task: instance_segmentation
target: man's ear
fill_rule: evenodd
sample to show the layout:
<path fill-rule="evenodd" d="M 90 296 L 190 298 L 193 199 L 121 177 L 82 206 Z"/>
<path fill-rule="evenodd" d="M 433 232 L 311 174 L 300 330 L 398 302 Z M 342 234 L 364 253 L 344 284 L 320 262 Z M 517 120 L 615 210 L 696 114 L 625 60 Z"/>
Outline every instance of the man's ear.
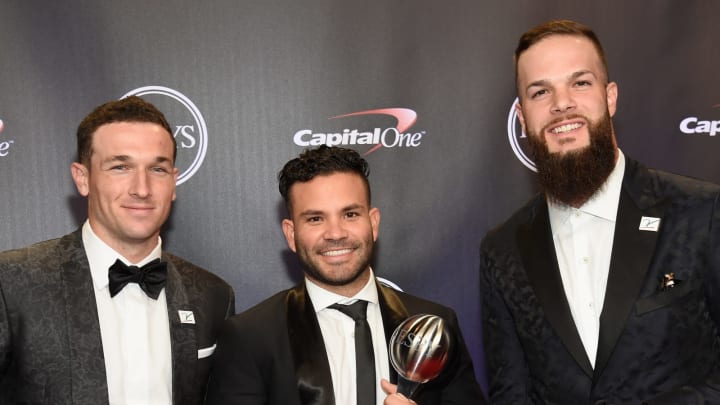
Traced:
<path fill-rule="evenodd" d="M 73 162 L 71 165 L 71 175 L 78 191 L 83 197 L 87 197 L 89 194 L 89 170 L 86 166 L 81 163 Z"/>
<path fill-rule="evenodd" d="M 519 121 L 524 132 L 527 133 L 525 121 L 522 109 L 521 103 L 518 101 L 515 105 L 516 114 Z"/>
<path fill-rule="evenodd" d="M 613 117 L 616 111 L 618 94 L 618 88 L 616 82 L 609 82 L 606 87 L 606 93 L 609 116 Z"/>
<path fill-rule="evenodd" d="M 174 183 L 176 186 L 179 173 L 179 169 L 176 167 L 173 168 L 173 173 Z M 173 191 L 172 200 L 170 201 L 175 201 L 177 197 L 176 193 L 176 189 L 174 190 Z"/>
<path fill-rule="evenodd" d="M 380 212 L 378 208 L 372 208 L 369 212 L 369 216 L 370 218 L 373 235 L 373 240 L 376 241 L 379 235 L 380 213 Z"/>
<path fill-rule="evenodd" d="M 291 219 L 284 219 L 282 222 L 282 230 L 285 236 L 287 244 L 292 251 L 296 253 L 294 223 Z"/>

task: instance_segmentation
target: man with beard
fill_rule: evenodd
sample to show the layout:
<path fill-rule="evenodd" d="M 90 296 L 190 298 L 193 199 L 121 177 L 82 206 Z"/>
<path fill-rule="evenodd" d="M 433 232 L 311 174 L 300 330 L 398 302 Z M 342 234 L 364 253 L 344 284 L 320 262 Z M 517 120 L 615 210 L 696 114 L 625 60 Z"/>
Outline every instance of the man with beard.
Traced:
<path fill-rule="evenodd" d="M 448 364 L 439 376 L 421 387 L 414 399 L 417 404 L 480 404 L 484 401 L 475 378 L 471 360 L 459 329 L 455 313 L 451 309 L 392 289 L 378 282 L 369 264 L 379 229 L 380 212 L 371 206 L 367 162 L 354 151 L 342 148 L 322 146 L 306 152 L 287 163 L 279 174 L 279 185 L 289 216 L 282 221 L 282 229 L 291 250 L 296 253 L 304 267 L 305 281 L 293 288 L 279 293 L 228 321 L 218 343 L 216 361 L 210 381 L 208 403 L 220 405 L 236 404 L 293 405 L 307 404 L 330 405 L 412 404 L 400 394 L 387 395 L 396 389 L 387 380 L 395 382 L 398 376 L 389 366 L 387 344 L 397 326 L 409 316 L 420 313 L 434 314 L 442 317 L 456 339 Z M 372 344 L 365 356 L 356 353 L 365 332 Z M 359 317 L 367 320 L 356 322 L 345 313 L 350 306 L 361 306 Z"/>
<path fill-rule="evenodd" d="M 617 109 L 618 86 L 609 80 L 603 49 L 591 29 L 573 21 L 549 21 L 522 35 L 515 53 L 516 82 L 519 95 L 517 114 L 532 146 L 542 192 L 484 238 L 481 248 L 481 285 L 484 339 L 492 404 L 639 404 L 720 404 L 720 247 L 719 186 L 646 168 L 619 151 L 611 118 Z"/>

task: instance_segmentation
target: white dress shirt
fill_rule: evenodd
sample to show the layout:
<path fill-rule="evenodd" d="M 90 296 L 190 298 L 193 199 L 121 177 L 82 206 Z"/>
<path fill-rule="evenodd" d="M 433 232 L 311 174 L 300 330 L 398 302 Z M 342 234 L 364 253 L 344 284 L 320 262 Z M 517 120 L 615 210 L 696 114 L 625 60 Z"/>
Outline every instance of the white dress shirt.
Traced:
<path fill-rule="evenodd" d="M 108 285 L 108 269 L 118 259 L 129 265 L 141 265 L 161 257 L 161 239 L 153 251 L 145 258 L 138 263 L 131 263 L 107 245 L 94 234 L 87 220 L 82 229 L 82 238 L 89 263 L 94 286 L 106 371 L 110 405 L 172 405 L 172 368 L 169 325 L 165 289 L 162 290 L 157 300 L 148 297 L 136 283 L 129 283 L 116 296 L 111 298 Z"/>
<path fill-rule="evenodd" d="M 389 379 L 389 373 L 388 352 L 379 304 L 377 290 L 372 270 L 370 279 L 363 289 L 353 297 L 349 298 L 325 290 L 306 278 L 305 282 L 308 293 L 315 309 L 326 349 L 330 367 L 336 404 L 349 405 L 356 405 L 356 375 L 354 329 L 355 322 L 348 316 L 336 310 L 327 308 L 336 303 L 347 305 L 351 304 L 360 299 L 368 301 L 367 312 L 367 320 L 371 330 L 375 358 L 376 388 L 376 401 L 378 405 L 382 404 L 386 396 L 379 384 L 381 378 Z"/>
<path fill-rule="evenodd" d="M 591 363 L 594 368 L 598 345 L 600 318 L 603 306 L 609 270 L 618 206 L 625 167 L 624 155 L 619 151 L 619 157 L 613 170 L 603 186 L 592 198 L 580 207 L 576 208 L 548 201 L 549 216 L 558 263 L 564 289 L 576 327 Z"/>

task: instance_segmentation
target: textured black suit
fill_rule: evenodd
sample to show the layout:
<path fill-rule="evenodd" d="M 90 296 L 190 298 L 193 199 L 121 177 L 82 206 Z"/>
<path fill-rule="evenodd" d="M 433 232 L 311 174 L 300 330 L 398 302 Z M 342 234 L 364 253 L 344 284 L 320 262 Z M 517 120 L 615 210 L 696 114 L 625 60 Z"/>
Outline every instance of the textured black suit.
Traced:
<path fill-rule="evenodd" d="M 545 199 L 542 195 L 536 197 L 501 226 L 488 234 L 481 247 L 481 292 L 483 299 L 483 329 L 490 384 L 490 396 L 492 404 L 546 404 L 639 403 L 646 400 L 651 404 L 720 404 L 720 242 L 720 209 L 718 200 L 719 186 L 648 169 L 627 158 L 619 205 L 605 300 L 600 320 L 599 344 L 594 371 L 591 366 L 571 316 L 558 267 Z M 661 219 L 658 232 L 638 230 L 642 216 Z M 661 291 L 660 278 L 672 271 L 681 282 L 674 288 Z"/>
<path fill-rule="evenodd" d="M 107 381 L 97 309 L 87 256 L 83 248 L 80 230 L 61 238 L 39 243 L 27 248 L 0 253 L 0 371 L 0 404 L 98 405 L 108 403 Z M 223 321 L 234 312 L 233 289 L 218 277 L 178 257 L 165 253 L 162 258 L 169 263 L 166 290 L 171 339 L 173 403 L 179 405 L 202 404 L 212 356 L 198 360 L 198 349 L 213 347 Z M 178 310 L 194 311 L 195 324 L 180 323 Z"/>
<path fill-rule="evenodd" d="M 281 292 L 227 321 L 218 343 L 217 355 L 208 390 L 208 405 L 335 405 L 331 376 L 324 344 L 315 312 L 303 283 L 293 289 Z M 416 401 L 419 405 L 442 404 L 472 405 L 485 403 L 474 375 L 473 366 L 458 326 L 455 314 L 451 309 L 399 292 L 378 284 L 378 294 L 386 337 L 388 341 L 396 327 L 410 315 L 420 313 L 438 314 L 448 323 L 457 339 L 456 350 L 444 372 L 435 380 L 428 383 L 419 389 Z M 392 380 L 398 378 L 391 367 Z"/>

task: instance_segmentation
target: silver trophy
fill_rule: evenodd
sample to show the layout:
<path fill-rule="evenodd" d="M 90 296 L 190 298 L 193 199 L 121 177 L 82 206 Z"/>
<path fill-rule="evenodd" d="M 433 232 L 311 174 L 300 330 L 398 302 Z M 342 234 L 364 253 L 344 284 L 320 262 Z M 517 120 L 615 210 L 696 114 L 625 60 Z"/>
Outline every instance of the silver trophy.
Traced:
<path fill-rule="evenodd" d="M 410 399 L 420 384 L 425 383 L 439 375 L 447 362 L 449 355 L 451 339 L 444 320 L 440 316 L 425 314 L 419 314 L 410 317 L 397 327 L 392 336 L 389 345 L 389 355 L 392 365 L 399 375 L 398 386 L 398 391 Z"/>

